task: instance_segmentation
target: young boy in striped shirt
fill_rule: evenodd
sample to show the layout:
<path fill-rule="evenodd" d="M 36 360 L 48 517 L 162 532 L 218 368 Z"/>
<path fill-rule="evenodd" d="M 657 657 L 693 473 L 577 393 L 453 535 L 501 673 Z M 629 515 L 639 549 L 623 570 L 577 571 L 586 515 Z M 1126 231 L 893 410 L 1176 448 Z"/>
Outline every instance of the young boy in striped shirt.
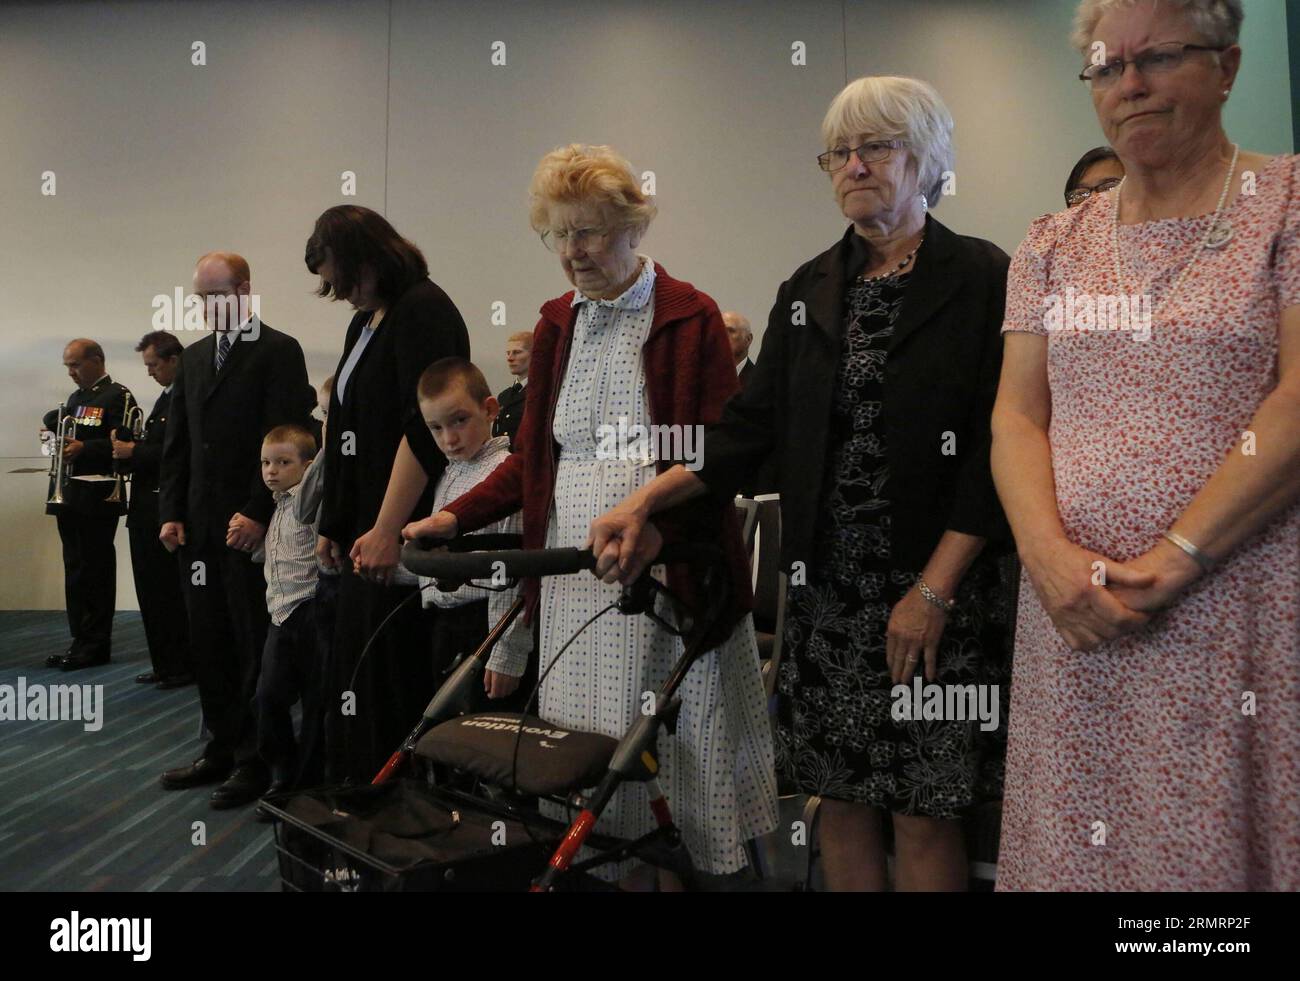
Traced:
<path fill-rule="evenodd" d="M 254 702 L 257 714 L 259 753 L 272 771 L 272 782 L 268 794 L 283 793 L 298 784 L 300 746 L 294 735 L 290 710 L 295 701 L 302 700 L 301 743 L 318 745 L 312 734 L 323 724 L 319 659 L 314 605 L 318 578 L 316 525 L 301 521 L 295 510 L 303 476 L 316 454 L 315 440 L 307 430 L 294 424 L 273 428 L 264 438 L 261 454 L 262 480 L 272 493 L 275 506 L 262 546 L 270 621 Z"/>

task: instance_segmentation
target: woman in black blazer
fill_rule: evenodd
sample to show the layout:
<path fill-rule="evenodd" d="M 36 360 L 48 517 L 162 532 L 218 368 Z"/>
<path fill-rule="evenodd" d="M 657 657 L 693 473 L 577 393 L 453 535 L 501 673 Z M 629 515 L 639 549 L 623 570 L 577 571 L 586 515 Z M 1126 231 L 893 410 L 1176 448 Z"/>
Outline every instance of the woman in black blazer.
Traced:
<path fill-rule="evenodd" d="M 447 462 L 419 417 L 416 395 L 417 379 L 428 364 L 447 356 L 469 357 L 468 331 L 454 303 L 428 277 L 424 256 L 380 215 L 360 206 L 334 206 L 321 215 L 306 246 L 306 266 L 321 277 L 320 295 L 349 301 L 358 312 L 350 322 L 331 397 L 324 458 L 324 485 L 318 554 L 324 565 L 341 567 L 334 638 L 325 672 L 327 776 L 332 780 L 369 781 L 408 731 L 434 690 L 428 632 L 419 601 L 409 601 L 376 639 L 364 665 L 356 671 L 361 652 L 385 618 L 418 588 L 413 577 L 402 575 L 398 565 L 402 526 L 430 512 L 433 488 Z M 343 700 L 348 690 L 355 694 L 355 704 Z"/>
<path fill-rule="evenodd" d="M 790 578 L 783 662 L 779 674 L 778 766 L 800 791 L 824 797 L 821 841 L 827 884 L 831 889 L 878 890 L 887 885 L 881 816 L 893 815 L 898 889 L 962 889 L 967 877 L 960 818 L 970 807 L 1001 793 L 996 735 L 1005 732 L 1005 607 L 990 543 L 1006 541 L 1006 527 L 989 471 L 990 419 L 1000 365 L 1000 335 L 1008 257 L 992 243 L 955 234 L 926 214 L 951 166 L 951 117 L 931 87 L 911 78 L 863 78 L 852 83 L 833 101 L 822 128 L 828 151 L 819 157 L 850 227 L 838 243 L 797 270 L 779 290 L 752 378 L 705 435 L 701 470 L 669 470 L 592 525 L 600 576 L 630 580 L 658 547 L 650 515 L 698 493 L 729 497 L 773 454 L 782 504 L 782 566 Z M 972 685 L 988 732 L 978 719 L 911 719 L 914 677 L 947 686 Z"/>

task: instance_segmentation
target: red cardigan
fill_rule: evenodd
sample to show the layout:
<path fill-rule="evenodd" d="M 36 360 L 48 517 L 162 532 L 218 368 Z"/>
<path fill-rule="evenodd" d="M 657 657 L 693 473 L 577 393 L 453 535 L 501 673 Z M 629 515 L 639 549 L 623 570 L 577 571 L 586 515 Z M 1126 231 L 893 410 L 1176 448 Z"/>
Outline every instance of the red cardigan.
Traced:
<path fill-rule="evenodd" d="M 552 435 L 554 414 L 571 347 L 577 308 L 571 306 L 572 291 L 543 305 L 534 335 L 523 416 L 513 453 L 479 485 L 444 508 L 456 516 L 461 534 L 476 530 L 522 509 L 523 548 L 544 548 L 547 522 L 554 494 L 558 446 Z M 715 301 L 689 284 L 672 278 L 656 263 L 653 322 L 642 351 L 651 423 L 683 426 L 714 423 L 721 417 L 723 405 L 739 388 L 725 328 Z M 688 540 L 720 543 L 727 556 L 732 588 L 728 607 L 709 639 L 720 644 L 752 606 L 749 566 L 732 502 L 705 495 L 654 516 L 653 522 L 668 542 Z M 667 585 L 693 609 L 698 609 L 698 588 L 686 569 L 669 568 Z M 524 581 L 530 623 L 541 593 L 537 579 Z M 660 473 L 674 464 L 670 461 L 658 461 Z"/>

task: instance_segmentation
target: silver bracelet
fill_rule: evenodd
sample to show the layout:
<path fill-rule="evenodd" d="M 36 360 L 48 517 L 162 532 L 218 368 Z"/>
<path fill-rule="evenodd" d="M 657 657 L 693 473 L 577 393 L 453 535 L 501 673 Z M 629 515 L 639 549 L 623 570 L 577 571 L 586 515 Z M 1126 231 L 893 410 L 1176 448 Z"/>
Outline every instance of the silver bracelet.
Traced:
<path fill-rule="evenodd" d="M 1170 530 L 1163 533 L 1164 538 L 1182 550 L 1194 560 L 1205 571 L 1209 571 L 1214 567 L 1214 562 L 1189 540 L 1175 532 Z"/>
<path fill-rule="evenodd" d="M 947 613 L 951 613 L 957 606 L 955 600 L 945 600 L 937 594 L 925 583 L 923 579 L 918 578 L 917 583 L 918 589 L 925 600 Z"/>

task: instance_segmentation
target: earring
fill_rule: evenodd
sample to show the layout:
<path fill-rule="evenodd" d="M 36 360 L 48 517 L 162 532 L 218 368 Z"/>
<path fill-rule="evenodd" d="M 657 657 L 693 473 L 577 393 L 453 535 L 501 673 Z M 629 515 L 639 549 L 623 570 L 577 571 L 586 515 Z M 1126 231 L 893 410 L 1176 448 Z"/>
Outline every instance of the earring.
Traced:
<path fill-rule="evenodd" d="M 1225 100 L 1229 98 L 1230 94 L 1230 89 L 1225 89 L 1222 94 Z"/>
<path fill-rule="evenodd" d="M 928 198 L 924 192 L 918 192 L 922 202 L 923 210 L 928 211 Z"/>

